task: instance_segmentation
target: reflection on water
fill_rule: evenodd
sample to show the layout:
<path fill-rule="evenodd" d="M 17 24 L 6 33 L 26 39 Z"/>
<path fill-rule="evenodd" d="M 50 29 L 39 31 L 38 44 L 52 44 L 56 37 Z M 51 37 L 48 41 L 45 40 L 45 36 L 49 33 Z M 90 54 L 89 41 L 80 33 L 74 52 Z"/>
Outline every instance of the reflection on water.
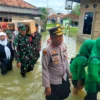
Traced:
<path fill-rule="evenodd" d="M 27 77 L 26 78 L 22 78 L 20 74 L 19 75 L 20 71 L 16 66 L 16 64 L 14 61 L 13 66 L 14 66 L 13 71 L 9 72 L 4 76 L 0 75 L 0 100 L 45 100 L 44 93 L 44 88 L 42 86 L 42 80 L 41 71 L 42 73 L 41 66 L 41 56 L 40 58 L 35 66 L 34 71 L 33 71 L 29 73 L 27 73 Z M 68 38 L 67 36 L 63 37 L 65 38 L 65 42 L 67 45 L 68 51 L 68 55 L 69 59 L 72 57 L 74 57 L 76 53 L 76 39 L 72 38 Z M 84 94 L 85 96 L 85 92 L 83 89 L 82 92 L 81 90 L 77 96 L 75 96 L 72 92 L 71 94 L 67 100 L 83 100 Z M 43 47 L 42 45 L 43 49 L 46 45 L 46 40 L 48 36 L 45 33 L 45 36 L 43 38 Z M 73 89 L 71 85 L 71 90 Z"/>

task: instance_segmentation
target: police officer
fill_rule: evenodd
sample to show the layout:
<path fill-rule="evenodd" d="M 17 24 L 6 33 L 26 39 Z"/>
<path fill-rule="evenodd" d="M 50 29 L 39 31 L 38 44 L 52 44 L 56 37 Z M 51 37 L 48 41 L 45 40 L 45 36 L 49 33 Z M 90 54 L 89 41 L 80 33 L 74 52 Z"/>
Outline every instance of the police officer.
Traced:
<path fill-rule="evenodd" d="M 19 25 L 18 30 L 19 28 L 19 33 L 15 39 L 14 44 L 14 45 L 16 48 L 16 53 L 17 67 L 21 69 L 21 73 L 22 77 L 25 77 L 26 76 L 26 72 L 29 72 L 29 70 L 32 71 L 29 69 L 33 69 L 34 66 L 33 59 L 34 58 L 32 52 L 32 48 L 30 39 L 26 34 L 26 29 L 25 25 L 21 24 L 23 25 Z"/>
<path fill-rule="evenodd" d="M 68 61 L 67 56 L 67 48 L 65 44 L 63 42 L 63 33 L 61 27 L 56 27 L 49 30 L 51 41 L 51 42 L 47 47 L 43 49 L 42 66 L 42 77 L 43 85 L 45 88 L 45 92 L 46 100 L 62 100 L 68 97 L 70 92 L 70 85 L 69 81 L 68 76 L 71 77 L 71 75 L 69 69 Z"/>
<path fill-rule="evenodd" d="M 72 75 L 72 83 L 74 87 L 74 91 L 73 89 L 74 94 L 77 94 L 78 92 L 78 90 L 82 89 L 84 87 L 85 83 L 86 74 L 85 67 L 87 66 L 89 57 L 90 57 L 92 49 L 95 43 L 95 40 L 86 40 L 81 46 L 79 51 L 75 58 L 71 61 L 70 68 Z"/>

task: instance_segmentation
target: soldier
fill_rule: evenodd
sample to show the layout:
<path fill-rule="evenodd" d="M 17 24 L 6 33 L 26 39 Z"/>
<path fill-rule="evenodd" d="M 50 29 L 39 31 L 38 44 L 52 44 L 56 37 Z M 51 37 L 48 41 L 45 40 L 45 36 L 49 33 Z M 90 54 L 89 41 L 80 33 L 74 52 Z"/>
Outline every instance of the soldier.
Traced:
<path fill-rule="evenodd" d="M 61 27 L 57 27 L 53 28 L 49 30 L 51 41 L 49 45 L 45 48 L 43 49 L 42 66 L 42 79 L 43 85 L 45 88 L 45 92 L 46 100 L 62 100 L 68 97 L 70 92 L 70 85 L 68 75 L 71 78 L 72 77 L 70 73 L 69 68 L 67 56 L 67 48 L 65 44 L 63 42 L 63 35 Z"/>
<path fill-rule="evenodd" d="M 90 57 L 92 49 L 95 43 L 95 40 L 86 40 L 82 45 L 79 51 L 79 52 L 73 60 L 71 61 L 70 68 L 72 75 L 72 83 L 74 87 L 74 91 L 73 89 L 74 94 L 78 94 L 78 90 L 82 89 L 84 87 L 85 83 L 86 74 L 85 67 L 87 66 L 89 57 Z"/>
<path fill-rule="evenodd" d="M 6 33 L 8 37 L 9 41 L 11 41 L 13 50 L 14 50 L 13 43 L 14 40 L 18 33 L 18 32 L 19 31 L 15 30 L 15 26 L 14 23 L 10 23 L 9 25 L 8 23 L 9 28 L 6 32 Z"/>
<path fill-rule="evenodd" d="M 36 32 L 34 33 L 32 45 L 33 52 L 34 58 L 34 62 L 36 63 L 40 56 L 41 44 L 41 36 L 39 32 L 38 31 L 38 24 L 36 24 Z"/>
<path fill-rule="evenodd" d="M 21 69 L 21 73 L 22 77 L 25 77 L 26 76 L 26 72 L 28 72 L 32 70 L 33 70 L 34 65 L 33 58 L 34 58 L 32 52 L 32 48 L 30 39 L 26 34 L 26 29 L 25 25 L 19 25 L 18 30 L 19 28 L 19 33 L 15 39 L 14 44 L 14 45 L 16 48 L 16 53 L 17 67 Z"/>

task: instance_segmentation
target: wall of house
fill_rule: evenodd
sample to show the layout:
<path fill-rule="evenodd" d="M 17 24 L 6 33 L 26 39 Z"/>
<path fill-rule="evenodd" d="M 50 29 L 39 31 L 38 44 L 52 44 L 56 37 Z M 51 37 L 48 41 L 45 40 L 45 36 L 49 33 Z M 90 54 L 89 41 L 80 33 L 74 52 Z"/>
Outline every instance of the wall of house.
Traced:
<path fill-rule="evenodd" d="M 83 34 L 84 18 L 85 14 L 85 12 L 94 12 L 94 18 L 92 19 L 94 19 L 92 24 L 92 28 L 91 35 L 93 39 L 98 38 L 96 37 L 100 36 L 100 0 L 81 0 L 81 14 L 79 20 L 79 33 L 82 34 Z M 95 4 L 97 4 L 97 7 L 95 8 L 92 6 Z M 88 8 L 85 7 L 88 6 Z"/>
<path fill-rule="evenodd" d="M 22 15 L 18 14 L 14 14 L 4 13 L 0 13 L 0 22 L 5 22 L 3 21 L 7 22 L 9 21 L 16 22 L 24 20 L 33 19 L 34 19 L 34 16 Z"/>
<path fill-rule="evenodd" d="M 23 20 L 27 20 L 31 18 L 27 17 L 24 17 L 16 16 L 12 16 L 12 22 L 19 22 Z"/>

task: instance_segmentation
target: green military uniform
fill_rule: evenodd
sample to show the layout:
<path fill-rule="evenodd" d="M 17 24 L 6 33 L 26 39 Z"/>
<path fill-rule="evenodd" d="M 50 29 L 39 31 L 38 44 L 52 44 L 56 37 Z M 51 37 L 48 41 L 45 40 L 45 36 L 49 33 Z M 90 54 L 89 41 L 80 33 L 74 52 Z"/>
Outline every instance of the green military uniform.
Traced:
<path fill-rule="evenodd" d="M 32 46 L 34 58 L 34 62 L 36 63 L 40 56 L 41 44 L 41 36 L 39 32 L 38 33 L 38 29 L 36 29 L 36 33 L 35 31 L 34 36 L 32 40 Z M 35 28 L 38 28 L 38 24 L 34 25 L 37 27 Z"/>
<path fill-rule="evenodd" d="M 21 36 L 23 35 L 19 34 L 18 34 L 16 38 L 15 37 L 14 45 L 16 48 L 16 58 L 17 62 L 21 62 L 21 66 L 22 64 L 21 68 L 21 72 L 22 76 L 24 73 L 25 75 L 27 71 L 29 71 L 33 70 L 34 65 L 33 58 L 34 58 L 32 52 L 32 48 L 30 39 L 28 35 Z M 21 30 L 25 30 L 26 28 L 23 26 L 21 26 Z"/>
<path fill-rule="evenodd" d="M 88 60 L 91 53 L 91 51 L 95 43 L 95 40 L 86 40 L 82 45 L 79 51 L 79 52 L 74 59 L 70 65 L 70 69 L 72 74 L 72 80 L 74 87 L 77 87 L 77 84 L 78 80 L 82 80 L 82 85 L 86 84 L 85 83 L 86 73 L 85 68 L 87 65 Z"/>
<path fill-rule="evenodd" d="M 100 89 L 100 39 L 99 37 L 96 41 L 96 42 L 93 48 L 91 56 L 89 60 L 88 70 L 88 74 L 86 80 L 85 88 L 87 92 L 87 94 L 84 100 L 97 100 L 97 94 Z"/>
<path fill-rule="evenodd" d="M 14 31 L 15 30 L 10 30 L 8 29 L 6 32 L 6 33 L 8 37 L 8 39 L 12 40 L 15 36 Z M 9 27 L 12 26 L 14 26 L 14 24 L 9 24 Z"/>
<path fill-rule="evenodd" d="M 39 33 L 35 32 L 35 35 L 32 40 L 32 46 L 34 58 L 35 64 L 38 59 L 39 59 L 40 55 L 41 43 L 40 45 L 41 39 L 41 35 Z"/>
<path fill-rule="evenodd" d="M 6 32 L 7 36 L 8 36 L 8 40 L 12 42 L 12 47 L 14 51 L 13 42 L 15 38 L 18 33 L 18 31 L 14 30 L 10 30 L 9 28 Z M 10 26 L 8 27 L 11 27 L 15 25 L 12 23 L 8 25 Z"/>

